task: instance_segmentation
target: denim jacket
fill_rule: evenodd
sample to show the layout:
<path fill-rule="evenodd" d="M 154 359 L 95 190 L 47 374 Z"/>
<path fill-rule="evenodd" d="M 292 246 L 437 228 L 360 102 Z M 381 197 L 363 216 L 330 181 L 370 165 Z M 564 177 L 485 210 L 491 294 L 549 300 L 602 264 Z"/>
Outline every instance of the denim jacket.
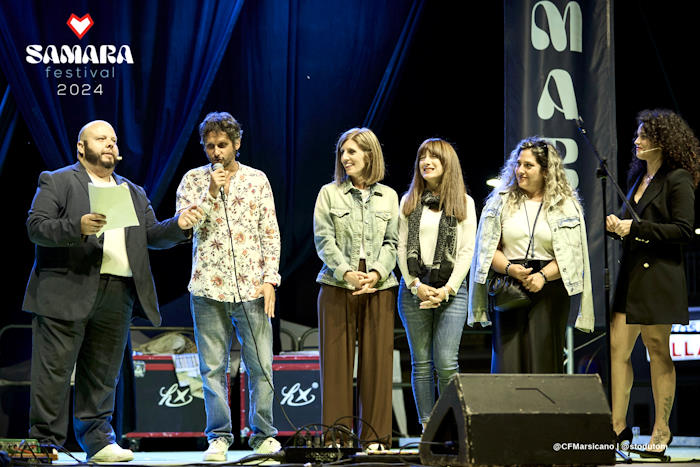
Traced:
<path fill-rule="evenodd" d="M 371 186 L 369 199 L 364 203 L 360 192 L 347 180 L 340 185 L 331 183 L 322 187 L 317 198 L 314 213 L 314 240 L 317 253 L 324 264 L 317 277 L 319 283 L 352 289 L 352 286 L 343 279 L 345 273 L 359 268 L 360 242 L 364 236 L 365 263 L 367 271 L 376 270 L 381 277 L 375 287 L 380 290 L 399 285 L 393 271 L 396 264 L 398 236 L 398 196 L 394 190 L 385 185 L 377 183 Z"/>
<path fill-rule="evenodd" d="M 559 199 L 555 199 L 547 212 L 547 220 L 551 231 L 555 258 L 559 266 L 562 281 L 569 295 L 582 294 L 580 307 L 575 325 L 577 329 L 588 332 L 593 331 L 594 317 L 590 266 L 585 225 L 582 206 L 575 199 L 568 199 L 557 205 Z M 470 270 L 469 307 L 468 325 L 472 326 L 476 321 L 484 325 L 491 325 L 488 315 L 488 302 L 486 282 L 494 255 L 500 240 L 504 200 L 502 196 L 495 196 L 489 199 L 482 212 L 478 228 L 475 252 Z"/>

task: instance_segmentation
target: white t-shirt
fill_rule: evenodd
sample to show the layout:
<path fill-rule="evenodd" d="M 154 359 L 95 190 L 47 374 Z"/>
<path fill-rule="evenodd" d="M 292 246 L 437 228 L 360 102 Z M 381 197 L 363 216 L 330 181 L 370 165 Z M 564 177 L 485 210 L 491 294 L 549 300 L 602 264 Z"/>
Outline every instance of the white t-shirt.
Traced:
<path fill-rule="evenodd" d="M 530 254 L 526 256 L 532 228 L 539 209 L 542 203 L 537 201 L 525 200 L 523 204 L 503 219 L 502 224 L 501 241 L 502 251 L 508 260 L 525 259 L 550 260 L 554 258 L 554 254 L 552 242 L 552 234 L 548 223 L 545 209 L 541 210 L 535 227 L 534 248 L 530 247 Z"/>
<path fill-rule="evenodd" d="M 371 189 L 368 188 L 364 189 L 359 189 L 359 190 L 361 194 L 362 202 L 365 203 L 369 200 L 370 194 L 370 190 Z M 362 261 L 362 259 L 366 259 L 366 253 L 364 247 L 364 234 L 360 245 L 360 250 L 359 257 Z"/>
<path fill-rule="evenodd" d="M 125 236 L 125 228 L 118 228 L 104 231 L 103 254 L 102 263 L 100 271 L 101 274 L 109 274 L 117 276 L 130 277 L 134 276 L 130 267 L 126 249 Z M 116 181 L 111 176 L 109 182 L 105 182 L 95 178 L 88 172 L 94 186 L 116 186 Z"/>

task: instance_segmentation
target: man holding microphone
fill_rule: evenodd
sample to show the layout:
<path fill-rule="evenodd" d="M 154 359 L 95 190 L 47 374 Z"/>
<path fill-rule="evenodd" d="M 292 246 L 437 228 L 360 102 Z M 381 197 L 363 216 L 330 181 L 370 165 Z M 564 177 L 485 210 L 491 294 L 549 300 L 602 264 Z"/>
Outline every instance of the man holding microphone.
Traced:
<path fill-rule="evenodd" d="M 234 330 L 241 345 L 242 358 L 249 376 L 249 423 L 253 432 L 248 444 L 260 455 L 278 451 L 281 446 L 275 438 L 277 431 L 273 425 L 272 408 L 274 394 L 272 378 L 272 330 L 270 318 L 274 316 L 275 288 L 279 283 L 280 234 L 276 218 L 273 194 L 267 178 L 263 172 L 241 164 L 236 159 L 242 136 L 241 126 L 228 112 L 207 114 L 199 129 L 200 139 L 209 164 L 191 170 L 185 174 L 177 191 L 177 211 L 196 203 L 206 213 L 194 228 L 191 281 L 188 286 L 203 385 L 207 423 L 205 431 L 210 445 L 202 459 L 206 461 L 226 461 L 229 447 L 233 441 L 231 414 L 228 402 L 228 384 L 226 376 Z"/>

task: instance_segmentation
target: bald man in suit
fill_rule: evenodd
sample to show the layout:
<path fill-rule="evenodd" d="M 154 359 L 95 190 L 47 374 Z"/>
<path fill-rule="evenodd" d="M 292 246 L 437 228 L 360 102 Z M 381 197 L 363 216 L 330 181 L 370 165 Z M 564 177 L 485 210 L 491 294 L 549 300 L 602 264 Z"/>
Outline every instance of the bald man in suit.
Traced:
<path fill-rule="evenodd" d="M 52 172 L 43 172 L 26 222 L 29 238 L 36 246 L 35 260 L 24 297 L 23 310 L 32 313 L 32 350 L 29 436 L 45 444 L 60 446 L 65 443 L 67 434 L 71 374 L 75 365 L 75 386 L 73 420 L 76 439 L 92 462 L 116 462 L 133 460 L 133 452 L 118 446 L 110 423 L 114 409 L 115 391 L 128 334 L 133 304 L 137 298 L 149 319 L 156 327 L 161 321 L 147 250 L 169 248 L 188 239 L 192 228 L 202 216 L 201 209 L 193 205 L 188 207 L 172 218 L 159 222 L 143 189 L 113 172 L 120 159 L 115 131 L 109 123 L 98 120 L 86 124 L 79 133 L 77 145 L 77 163 Z M 108 230 L 96 237 L 107 221 L 103 214 L 90 212 L 89 183 L 99 186 L 127 185 L 138 221 L 136 226 Z"/>

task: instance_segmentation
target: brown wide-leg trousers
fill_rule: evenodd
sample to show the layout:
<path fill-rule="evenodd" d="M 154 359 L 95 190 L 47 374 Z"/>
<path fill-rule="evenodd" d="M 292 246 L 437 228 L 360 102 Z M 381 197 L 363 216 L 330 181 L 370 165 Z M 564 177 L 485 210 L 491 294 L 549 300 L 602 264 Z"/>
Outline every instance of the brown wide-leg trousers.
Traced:
<path fill-rule="evenodd" d="M 374 293 L 352 296 L 352 290 L 321 284 L 318 300 L 322 402 L 322 424 L 329 426 L 337 423 L 353 429 L 353 414 L 362 419 L 356 423 L 357 433 L 364 445 L 374 442 L 380 442 L 389 448 L 391 444 L 392 424 L 392 370 L 394 311 L 396 307 L 396 288 L 381 290 Z M 358 346 L 357 399 L 356 411 L 353 410 L 353 369 L 356 339 Z"/>

